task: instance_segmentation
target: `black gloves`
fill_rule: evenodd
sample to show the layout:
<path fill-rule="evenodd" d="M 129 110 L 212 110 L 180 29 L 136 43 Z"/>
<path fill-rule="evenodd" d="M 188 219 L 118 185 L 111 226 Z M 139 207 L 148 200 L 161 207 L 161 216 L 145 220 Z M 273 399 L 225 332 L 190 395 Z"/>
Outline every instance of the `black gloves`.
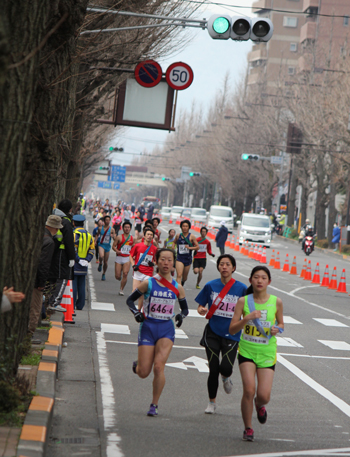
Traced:
<path fill-rule="evenodd" d="M 142 323 L 144 320 L 144 315 L 139 311 L 134 314 L 134 317 L 137 323 Z"/>
<path fill-rule="evenodd" d="M 183 322 L 183 318 L 182 314 L 177 314 L 175 317 L 176 326 L 177 328 L 181 327 L 181 326 Z"/>
<path fill-rule="evenodd" d="M 148 264 L 150 267 L 154 267 L 155 264 L 151 261 L 149 261 Z"/>
<path fill-rule="evenodd" d="M 139 271 L 139 266 L 138 265 L 134 265 L 133 267 L 133 271 Z"/>

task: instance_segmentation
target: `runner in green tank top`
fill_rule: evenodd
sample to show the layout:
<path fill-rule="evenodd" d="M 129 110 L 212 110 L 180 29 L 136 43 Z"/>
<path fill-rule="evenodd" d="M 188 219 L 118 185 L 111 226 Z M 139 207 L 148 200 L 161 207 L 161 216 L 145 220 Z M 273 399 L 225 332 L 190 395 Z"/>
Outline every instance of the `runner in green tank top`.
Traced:
<path fill-rule="evenodd" d="M 283 305 L 281 299 L 267 293 L 267 287 L 271 282 L 271 275 L 269 269 L 264 266 L 257 266 L 252 270 L 249 280 L 251 284 L 247 291 L 247 295 L 252 294 L 255 308 L 252 312 L 248 304 L 248 296 L 243 297 L 238 300 L 229 329 L 230 333 L 235 334 L 242 329 L 238 359 L 243 386 L 243 395 L 241 403 L 242 416 L 245 428 L 242 440 L 254 441 L 254 432 L 252 428 L 252 418 L 254 403 L 256 408 L 258 421 L 263 424 L 268 419 L 265 405 L 269 402 L 272 386 L 277 355 L 277 341 L 275 335 L 284 331 L 283 312 Z M 257 389 L 254 383 L 257 376 Z M 260 322 L 262 329 L 258 326 Z"/>

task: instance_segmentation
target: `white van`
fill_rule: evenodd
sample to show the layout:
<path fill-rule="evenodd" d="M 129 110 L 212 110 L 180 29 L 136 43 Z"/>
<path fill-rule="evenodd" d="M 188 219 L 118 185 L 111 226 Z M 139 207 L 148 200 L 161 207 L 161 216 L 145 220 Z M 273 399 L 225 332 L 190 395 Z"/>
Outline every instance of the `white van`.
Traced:
<path fill-rule="evenodd" d="M 240 226 L 239 237 L 239 244 L 241 244 L 245 241 L 249 241 L 253 242 L 260 243 L 267 247 L 270 247 L 271 239 L 271 221 L 268 215 L 261 215 L 249 213 L 243 213 L 241 221 L 237 222 Z"/>
<path fill-rule="evenodd" d="M 232 233 L 233 229 L 234 221 L 234 216 L 232 208 L 225 206 L 216 205 L 212 205 L 209 210 L 208 223 L 208 227 L 220 228 L 220 222 L 225 220 L 225 226 L 227 227 L 228 231 Z"/>

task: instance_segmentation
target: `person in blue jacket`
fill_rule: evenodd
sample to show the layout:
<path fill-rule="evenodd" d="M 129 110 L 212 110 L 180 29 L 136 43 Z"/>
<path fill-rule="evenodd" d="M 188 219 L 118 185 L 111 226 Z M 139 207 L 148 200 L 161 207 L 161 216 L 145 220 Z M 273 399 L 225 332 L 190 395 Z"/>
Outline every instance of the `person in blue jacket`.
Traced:
<path fill-rule="evenodd" d="M 334 251 L 337 251 L 340 239 L 340 234 L 341 232 L 337 222 L 335 222 L 334 225 L 333 231 L 332 235 L 333 235 L 332 243 L 336 244 L 335 245 L 335 247 Z"/>
<path fill-rule="evenodd" d="M 220 228 L 216 235 L 215 239 L 217 247 L 220 249 L 220 253 L 222 256 L 225 252 L 225 243 L 227 239 L 228 235 L 228 230 L 226 226 L 225 225 L 225 221 L 221 221 L 220 224 Z"/>
<path fill-rule="evenodd" d="M 84 227 L 85 215 L 73 215 L 73 224 L 75 228 L 73 233 L 74 237 L 75 255 L 73 290 L 74 308 L 78 310 L 82 310 L 85 304 L 85 280 L 89 263 L 92 259 L 95 251 L 94 241 L 91 235 Z"/>

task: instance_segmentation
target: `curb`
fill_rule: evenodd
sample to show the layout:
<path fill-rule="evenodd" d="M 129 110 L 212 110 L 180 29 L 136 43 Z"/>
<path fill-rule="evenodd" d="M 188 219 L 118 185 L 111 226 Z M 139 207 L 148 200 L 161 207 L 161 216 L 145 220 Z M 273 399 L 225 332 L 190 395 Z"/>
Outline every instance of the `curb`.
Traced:
<path fill-rule="evenodd" d="M 54 406 L 56 382 L 59 363 L 62 350 L 64 330 L 63 325 L 64 313 L 54 313 L 51 317 L 50 321 L 52 326 L 49 332 L 48 340 L 43 351 L 37 374 L 36 391 L 40 395 L 33 397 L 31 402 L 23 425 L 17 449 L 17 457 L 45 457 L 46 453 Z"/>

